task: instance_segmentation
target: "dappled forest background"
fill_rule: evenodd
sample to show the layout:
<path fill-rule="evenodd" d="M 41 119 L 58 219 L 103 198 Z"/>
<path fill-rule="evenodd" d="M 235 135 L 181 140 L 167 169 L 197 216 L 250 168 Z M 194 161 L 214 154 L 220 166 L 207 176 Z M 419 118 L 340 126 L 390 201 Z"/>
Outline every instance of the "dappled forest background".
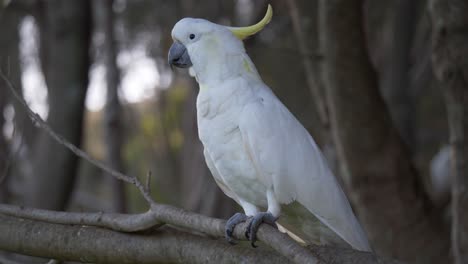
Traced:
<path fill-rule="evenodd" d="M 273 20 L 261 33 L 245 41 L 246 48 L 263 79 L 317 141 L 347 193 L 376 253 L 388 257 L 425 263 L 444 263 L 450 258 L 451 194 L 448 115 L 443 90 L 437 81 L 432 60 L 434 27 L 429 0 L 349 1 L 349 12 L 336 13 L 324 18 L 326 4 L 318 0 L 274 0 L 268 1 L 234 0 L 213 1 L 169 0 L 59 1 L 3 0 L 0 12 L 0 69 L 32 108 L 57 132 L 72 143 L 121 172 L 144 179 L 150 173 L 154 199 L 206 215 L 225 219 L 241 209 L 217 187 L 204 161 L 202 146 L 198 139 L 195 102 L 199 87 L 185 70 L 171 70 L 167 64 L 167 52 L 172 42 L 170 32 L 174 24 L 183 17 L 200 17 L 224 25 L 242 26 L 254 23 L 262 17 L 269 2 L 275 11 Z M 48 134 L 34 125 L 21 105 L 12 95 L 3 79 L 0 83 L 0 202 L 47 209 L 84 212 L 95 211 L 131 213 L 143 212 L 147 206 L 135 187 L 116 180 L 55 142 Z M 342 24 L 357 11 L 360 24 L 347 32 Z M 339 45 L 349 47 L 349 54 L 339 54 Z M 335 36 L 340 42 L 326 42 L 335 35 L 326 31 L 342 32 Z M 350 76 L 349 82 L 339 76 Z M 333 65 L 342 72 L 333 72 Z M 341 91 L 337 87 L 348 87 Z"/>

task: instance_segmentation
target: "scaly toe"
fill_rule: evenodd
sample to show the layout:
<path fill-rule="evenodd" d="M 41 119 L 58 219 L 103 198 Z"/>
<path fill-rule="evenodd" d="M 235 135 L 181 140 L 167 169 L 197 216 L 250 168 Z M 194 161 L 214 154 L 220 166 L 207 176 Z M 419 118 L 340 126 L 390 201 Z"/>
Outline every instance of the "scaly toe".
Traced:
<path fill-rule="evenodd" d="M 261 223 L 266 223 L 273 226 L 277 229 L 276 223 L 277 217 L 273 216 L 271 213 L 267 212 L 260 212 L 255 215 L 249 223 L 246 232 L 246 236 L 251 242 L 252 247 L 257 247 L 255 243 L 257 239 L 257 232 L 259 227 Z"/>
<path fill-rule="evenodd" d="M 227 222 L 225 228 L 225 237 L 228 242 L 229 243 L 234 245 L 237 242 L 232 238 L 235 226 L 238 224 L 246 221 L 248 217 L 245 214 L 241 213 L 235 213 Z"/>

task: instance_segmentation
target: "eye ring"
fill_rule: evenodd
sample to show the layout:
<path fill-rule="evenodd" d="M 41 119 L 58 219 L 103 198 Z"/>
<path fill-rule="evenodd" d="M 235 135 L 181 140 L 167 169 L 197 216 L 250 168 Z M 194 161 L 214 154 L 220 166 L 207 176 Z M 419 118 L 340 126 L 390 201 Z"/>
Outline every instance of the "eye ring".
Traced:
<path fill-rule="evenodd" d="M 189 37 L 189 39 L 193 40 L 195 38 L 195 34 L 190 34 Z"/>

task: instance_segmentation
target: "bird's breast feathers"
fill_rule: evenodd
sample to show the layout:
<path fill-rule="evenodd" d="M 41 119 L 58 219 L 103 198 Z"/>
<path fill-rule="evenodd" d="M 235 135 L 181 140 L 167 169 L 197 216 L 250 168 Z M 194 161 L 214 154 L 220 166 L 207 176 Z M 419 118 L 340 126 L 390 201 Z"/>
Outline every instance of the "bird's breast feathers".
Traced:
<path fill-rule="evenodd" d="M 219 174 L 222 183 L 234 193 L 243 199 L 259 206 L 266 206 L 266 194 L 267 187 L 257 176 L 257 171 L 250 157 L 246 153 L 246 147 L 239 129 L 239 118 L 245 106 L 251 100 L 247 97 L 250 93 L 248 88 L 247 90 L 242 81 L 232 80 L 216 87 L 204 87 L 197 99 L 197 111 L 199 135 L 200 139 L 204 146 L 206 152 L 210 157 Z M 238 88 L 231 88 L 234 86 Z"/>

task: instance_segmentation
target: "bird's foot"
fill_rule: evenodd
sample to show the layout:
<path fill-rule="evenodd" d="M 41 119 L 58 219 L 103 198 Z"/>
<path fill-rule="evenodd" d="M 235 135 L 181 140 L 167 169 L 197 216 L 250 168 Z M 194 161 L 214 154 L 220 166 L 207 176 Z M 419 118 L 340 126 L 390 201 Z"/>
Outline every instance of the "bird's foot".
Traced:
<path fill-rule="evenodd" d="M 257 239 L 257 232 L 259 227 L 261 223 L 266 223 L 276 228 L 277 228 L 276 221 L 279 218 L 274 216 L 269 212 L 258 212 L 252 219 L 249 223 L 246 230 L 245 234 L 246 238 L 250 240 L 251 242 L 252 247 L 257 247 L 255 243 Z"/>
<path fill-rule="evenodd" d="M 248 218 L 245 214 L 241 213 L 235 213 L 227 222 L 225 228 L 225 237 L 227 241 L 231 244 L 236 244 L 236 243 L 232 236 L 235 226 L 239 224 L 240 223 L 245 222 Z"/>

